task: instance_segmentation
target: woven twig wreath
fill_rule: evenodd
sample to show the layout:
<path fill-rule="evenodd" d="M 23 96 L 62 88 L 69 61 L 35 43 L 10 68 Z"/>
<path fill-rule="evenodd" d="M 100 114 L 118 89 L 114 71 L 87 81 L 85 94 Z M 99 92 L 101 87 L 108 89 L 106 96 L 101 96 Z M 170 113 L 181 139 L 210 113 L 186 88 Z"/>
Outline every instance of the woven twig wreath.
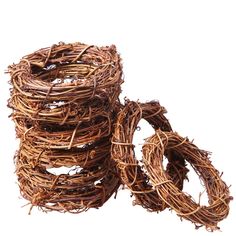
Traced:
<path fill-rule="evenodd" d="M 81 160 L 75 161 L 75 159 L 73 164 L 78 165 L 78 169 L 75 174 L 64 174 L 56 175 L 51 173 L 44 165 L 40 165 L 43 160 L 35 164 L 32 160 L 32 149 L 30 158 L 24 148 L 21 148 L 16 155 L 16 171 L 18 178 L 19 186 L 23 197 L 31 202 L 32 206 L 37 206 L 44 210 L 54 210 L 64 212 L 79 213 L 90 208 L 97 208 L 103 205 L 118 188 L 120 183 L 117 173 L 114 172 L 114 164 L 110 159 L 110 154 L 109 149 L 105 156 L 103 155 L 103 159 L 99 161 L 93 162 L 93 166 L 88 166 L 87 162 L 81 163 Z M 64 159 L 61 163 L 57 158 L 56 163 L 57 164 L 51 163 L 49 168 L 62 166 L 65 167 L 71 167 L 71 161 L 66 164 Z M 98 157 L 97 149 L 103 148 L 103 146 L 90 150 L 91 156 L 86 157 L 88 160 L 92 160 L 95 154 Z M 67 152 L 72 152 L 73 155 L 77 155 L 72 148 Z M 38 156 L 38 152 L 36 152 L 34 157 L 41 159 L 41 156 Z M 67 153 L 68 155 L 67 160 L 72 157 L 71 153 Z M 47 162 L 50 156 L 45 156 L 46 162 Z M 46 152 L 50 152 L 50 150 L 46 150 Z M 101 149 L 100 152 L 104 152 Z"/>
<path fill-rule="evenodd" d="M 66 166 L 66 167 L 79 166 L 87 169 L 101 164 L 102 162 L 107 161 L 108 157 L 110 158 L 110 150 L 111 146 L 110 137 L 104 138 L 90 144 L 87 144 L 79 148 L 64 149 L 53 149 L 43 148 L 37 147 L 37 143 L 26 140 L 22 141 L 20 145 L 20 150 L 18 153 L 21 159 L 27 158 L 28 162 L 33 168 L 37 166 L 47 168 L 56 168 Z"/>
<path fill-rule="evenodd" d="M 18 119 L 18 118 L 23 119 L 27 118 L 31 120 L 31 121 L 35 121 L 51 123 L 59 125 L 77 125 L 78 122 L 89 121 L 97 117 L 105 117 L 109 115 L 113 109 L 112 105 L 106 100 L 99 98 L 95 98 L 81 104 L 79 104 L 76 102 L 71 102 L 70 105 L 66 104 L 59 104 L 61 103 L 56 104 L 53 101 L 44 106 L 40 109 L 34 110 L 22 101 L 20 96 L 13 96 L 9 102 L 9 107 L 16 109 L 11 116 L 13 120 Z"/>
<path fill-rule="evenodd" d="M 112 140 L 112 157 L 115 161 L 122 181 L 131 191 L 135 197 L 135 204 L 138 204 L 151 211 L 160 211 L 166 208 L 165 202 L 161 200 L 153 187 L 149 182 L 149 179 L 139 163 L 135 158 L 134 147 L 132 143 L 134 133 L 137 128 L 138 123 L 142 118 L 148 121 L 152 125 L 154 129 L 160 128 L 164 130 L 171 130 L 171 126 L 163 114 L 167 111 L 157 102 L 151 102 L 145 103 L 131 102 L 127 101 L 122 111 L 118 115 Z M 187 170 L 183 158 L 170 151 L 167 155 L 169 162 L 167 166 L 167 171 L 174 181 L 178 188 L 182 189 L 183 181 L 186 177 Z"/>
<path fill-rule="evenodd" d="M 91 121 L 78 123 L 75 127 L 75 125 L 56 125 L 45 123 L 36 124 L 32 125 L 30 121 L 23 119 L 15 119 L 17 137 L 30 140 L 36 143 L 38 147 L 46 147 L 56 149 L 64 149 L 73 147 L 77 147 L 88 143 L 96 141 L 111 134 L 112 123 L 110 117 L 99 117 Z"/>
<path fill-rule="evenodd" d="M 218 228 L 217 223 L 225 218 L 229 212 L 229 203 L 231 199 L 227 185 L 223 182 L 219 173 L 211 163 L 208 156 L 208 152 L 198 149 L 193 143 L 189 142 L 187 138 L 182 138 L 176 133 L 157 130 L 155 135 L 147 139 L 143 147 L 143 156 L 144 164 L 147 170 L 147 173 L 153 186 L 155 186 L 156 191 L 160 197 L 170 208 L 175 210 L 180 217 L 191 221 L 198 227 L 203 225 L 210 230 L 214 230 Z M 209 198 L 209 206 L 202 206 L 198 203 L 195 202 L 191 196 L 184 193 L 175 185 L 164 169 L 162 164 L 164 152 L 173 151 L 184 157 L 185 160 L 189 162 L 204 184 Z"/>
<path fill-rule="evenodd" d="M 11 97 L 9 101 L 9 106 L 17 111 L 18 116 L 26 116 L 33 120 L 45 120 L 62 124 L 71 123 L 77 123 L 80 116 L 84 120 L 88 120 L 93 117 L 103 114 L 107 111 L 111 110 L 121 91 L 120 86 L 122 82 L 122 70 L 119 56 L 114 45 L 110 47 L 99 47 L 87 45 L 79 43 L 69 44 L 60 43 L 49 48 L 45 48 L 26 56 L 17 64 L 9 66 L 9 72 L 11 76 L 11 83 L 14 87 L 11 91 Z M 101 105 L 95 108 L 98 103 L 105 105 L 103 110 L 97 110 Z M 75 109 L 78 105 L 82 105 L 82 107 L 86 107 L 85 110 Z"/>

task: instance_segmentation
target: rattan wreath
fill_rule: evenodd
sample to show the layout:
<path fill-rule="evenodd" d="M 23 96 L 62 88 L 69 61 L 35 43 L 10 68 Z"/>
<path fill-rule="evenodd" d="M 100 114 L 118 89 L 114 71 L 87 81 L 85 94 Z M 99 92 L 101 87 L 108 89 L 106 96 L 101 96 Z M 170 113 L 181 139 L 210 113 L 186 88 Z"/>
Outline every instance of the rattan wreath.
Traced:
<path fill-rule="evenodd" d="M 108 150 L 106 157 L 104 155 L 102 160 L 98 161 L 92 166 L 86 168 L 86 162 L 84 163 L 85 169 L 78 165 L 78 172 L 74 174 L 64 174 L 56 175 L 49 172 L 50 169 L 44 167 L 39 164 L 36 165 L 21 148 L 16 155 L 16 171 L 18 178 L 19 186 L 21 191 L 21 195 L 26 199 L 30 201 L 32 207 L 37 206 L 45 211 L 50 210 L 54 210 L 62 212 L 80 213 L 80 212 L 88 210 L 90 208 L 97 208 L 103 205 L 118 188 L 120 184 L 119 179 L 116 172 L 114 172 L 114 164 L 110 158 L 110 154 Z M 66 166 L 71 166 L 71 163 L 65 165 L 58 160 L 56 165 L 51 164 L 50 167 L 53 167 L 61 165 Z M 96 149 L 92 150 L 96 153 Z M 72 149 L 67 151 L 74 151 Z"/>
<path fill-rule="evenodd" d="M 168 121 L 164 115 L 166 111 L 164 107 L 163 107 L 157 102 L 140 103 L 127 101 L 122 111 L 118 115 L 112 140 L 112 157 L 115 161 L 123 184 L 126 185 L 135 196 L 135 204 L 139 204 L 150 211 L 161 211 L 167 206 L 164 201 L 161 200 L 153 187 L 149 182 L 149 180 L 146 174 L 143 170 L 137 159 L 135 159 L 134 146 L 132 143 L 133 135 L 138 125 L 138 123 L 142 118 L 146 120 L 152 125 L 154 129 L 160 128 L 164 130 L 171 130 L 171 127 Z M 182 189 L 183 185 L 183 181 L 186 177 L 187 171 L 184 159 L 179 155 L 173 152 L 167 154 L 169 162 L 167 166 L 167 171 L 172 178 L 179 189 Z"/>
<path fill-rule="evenodd" d="M 87 144 L 79 148 L 78 147 L 69 149 L 51 149 L 38 147 L 36 142 L 29 141 L 26 139 L 21 142 L 20 146 L 20 150 L 18 153 L 20 159 L 24 158 L 26 157 L 29 164 L 34 168 L 37 166 L 45 168 L 56 168 L 65 166 L 66 167 L 79 166 L 88 169 L 101 164 L 102 162 L 107 161 L 108 156 L 110 159 L 110 152 L 111 144 L 110 137 L 106 137 L 108 138 L 103 138 L 96 142 L 90 143 L 92 144 Z"/>
<path fill-rule="evenodd" d="M 76 125 L 55 125 L 41 122 L 38 124 L 34 122 L 33 125 L 30 120 L 22 119 L 15 119 L 16 131 L 17 138 L 28 139 L 28 141 L 36 143 L 37 147 L 45 148 L 44 147 L 55 149 L 69 149 L 73 147 L 77 147 L 89 143 L 97 141 L 102 138 L 109 136 L 111 133 L 112 123 L 110 117 L 98 117 L 88 122 L 80 122 Z"/>
<path fill-rule="evenodd" d="M 76 123 L 82 116 L 82 120 L 90 120 L 91 117 L 97 116 L 111 110 L 116 102 L 121 91 L 120 86 L 122 82 L 122 69 L 119 56 L 114 45 L 110 47 L 98 47 L 79 43 L 69 44 L 60 43 L 49 48 L 44 48 L 24 57 L 19 63 L 9 66 L 8 70 L 11 76 L 11 83 L 13 87 L 8 104 L 13 110 L 17 111 L 17 115 L 21 117 L 26 116 L 32 120 L 46 120 L 49 122 L 64 124 L 69 123 Z M 103 110 L 100 109 L 102 104 L 104 105 Z M 99 103 L 101 105 L 95 106 Z"/>
<path fill-rule="evenodd" d="M 186 138 L 183 138 L 176 133 L 172 132 L 164 132 L 160 130 L 157 130 L 155 135 L 147 139 L 143 147 L 143 156 L 144 164 L 147 170 L 147 175 L 149 176 L 151 183 L 155 188 L 159 196 L 171 209 L 175 210 L 180 217 L 191 221 L 198 227 L 204 225 L 208 229 L 212 231 L 218 228 L 217 223 L 225 218 L 229 212 L 229 203 L 232 198 L 229 194 L 229 187 L 222 181 L 220 173 L 215 169 L 208 157 L 209 153 L 198 148 Z M 162 163 L 164 154 L 169 151 L 173 151 L 184 157 L 185 160 L 189 162 L 204 184 L 209 198 L 209 206 L 201 206 L 199 203 L 195 202 L 191 196 L 181 191 L 173 182 L 164 169 Z"/>
<path fill-rule="evenodd" d="M 9 107 L 15 109 L 11 116 L 13 120 L 18 119 L 23 119 L 27 118 L 31 120 L 31 121 L 52 123 L 59 125 L 76 125 L 80 122 L 93 120 L 95 118 L 100 117 L 104 117 L 109 116 L 114 109 L 114 105 L 110 104 L 108 100 L 104 100 L 98 97 L 85 102 L 80 104 L 76 102 L 71 102 L 69 106 L 66 106 L 69 104 L 59 104 L 57 105 L 53 102 L 47 103 L 47 107 L 43 107 L 39 110 L 33 110 L 26 104 L 22 101 L 20 96 L 13 96 L 9 101 Z"/>

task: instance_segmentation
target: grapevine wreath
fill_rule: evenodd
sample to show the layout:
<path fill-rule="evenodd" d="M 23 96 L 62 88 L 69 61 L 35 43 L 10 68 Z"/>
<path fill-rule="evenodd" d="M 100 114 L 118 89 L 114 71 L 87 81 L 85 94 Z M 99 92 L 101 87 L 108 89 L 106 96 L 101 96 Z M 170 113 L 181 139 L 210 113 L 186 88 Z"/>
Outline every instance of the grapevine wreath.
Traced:
<path fill-rule="evenodd" d="M 192 143 L 187 138 L 183 138 L 176 133 L 157 130 L 155 135 L 147 139 L 143 147 L 143 154 L 144 164 L 151 182 L 159 196 L 170 208 L 175 210 L 179 216 L 189 220 L 196 224 L 197 227 L 204 225 L 211 230 L 217 229 L 217 223 L 225 218 L 229 212 L 229 203 L 231 199 L 228 186 L 221 179 L 220 173 L 215 169 L 208 157 L 209 153 L 200 149 Z M 178 188 L 177 188 L 164 169 L 162 163 L 164 154 L 169 151 L 173 151 L 184 157 L 185 160 L 189 162 L 204 184 L 209 198 L 209 206 L 202 206 L 198 203 L 195 202 L 191 196 L 183 192 Z"/>

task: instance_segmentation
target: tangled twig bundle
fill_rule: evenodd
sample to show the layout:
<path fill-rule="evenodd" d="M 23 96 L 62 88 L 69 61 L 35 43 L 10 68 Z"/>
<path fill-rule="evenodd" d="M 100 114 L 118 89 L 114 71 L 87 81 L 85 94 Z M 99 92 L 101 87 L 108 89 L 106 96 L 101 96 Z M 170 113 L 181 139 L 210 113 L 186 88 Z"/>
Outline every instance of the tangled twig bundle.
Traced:
<path fill-rule="evenodd" d="M 126 100 L 124 105 L 120 104 L 119 95 L 121 91 L 122 77 L 121 59 L 114 45 L 107 47 L 100 47 L 78 43 L 70 44 L 60 43 L 51 47 L 41 49 L 22 58 L 19 63 L 9 66 L 11 89 L 11 96 L 7 104 L 13 111 L 11 115 L 16 127 L 16 135 L 20 140 L 20 146 L 15 156 L 16 171 L 22 196 L 31 202 L 32 206 L 37 206 L 46 211 L 52 210 L 75 213 L 102 206 L 118 188 L 121 184 L 126 185 L 135 197 L 134 203 L 140 205 L 150 211 L 158 212 L 168 208 L 175 210 L 180 217 L 191 221 L 198 227 L 204 225 L 207 229 L 214 230 L 218 228 L 217 224 L 229 214 L 229 203 L 231 199 L 228 186 L 222 181 L 221 176 L 211 163 L 208 157 L 208 152 L 199 149 L 192 143 L 173 132 L 170 124 L 165 116 L 166 110 L 156 101 L 143 103 Z M 184 182 L 187 176 L 186 162 L 189 162 L 204 184 L 209 198 L 209 206 L 202 206 L 182 191 Z M 133 136 L 141 119 L 145 119 L 155 130 L 155 135 L 147 139 L 143 147 L 143 160 L 139 162 L 136 157 L 133 143 Z M 54 173 L 55 168 L 71 168 L 70 172 L 58 174 Z M 165 155 L 168 163 L 165 169 L 162 162 Z"/>
<path fill-rule="evenodd" d="M 208 156 L 208 152 L 201 150 L 185 138 L 183 138 L 176 133 L 157 130 L 155 135 L 147 139 L 143 147 L 143 154 L 144 164 L 148 172 L 147 172 L 153 186 L 155 186 L 156 191 L 160 197 L 170 208 L 175 210 L 179 216 L 189 220 L 197 225 L 195 226 L 197 227 L 205 225 L 207 229 L 213 230 L 217 229 L 217 223 L 225 218 L 229 212 L 229 203 L 231 199 L 228 186 L 223 182 L 219 173 L 211 163 Z M 164 154 L 169 151 L 173 151 L 178 153 L 188 161 L 203 182 L 209 198 L 209 206 L 201 206 L 200 203 L 196 203 L 191 196 L 184 193 L 178 188 L 168 175 L 168 174 L 163 168 L 162 162 Z"/>
<path fill-rule="evenodd" d="M 137 159 L 135 158 L 134 147 L 132 143 L 134 133 L 137 128 L 139 122 L 142 118 L 148 121 L 154 129 L 162 128 L 160 129 L 171 131 L 171 126 L 163 114 L 167 111 L 157 102 L 142 103 L 130 102 L 128 101 L 123 109 L 118 116 L 112 140 L 112 157 L 116 162 L 122 181 L 131 191 L 135 197 L 135 203 L 141 205 L 151 211 L 160 211 L 166 208 L 165 202 L 161 200 L 156 192 L 155 188 L 149 183 L 149 179 L 147 175 L 143 170 Z M 183 157 L 171 151 L 168 155 L 167 173 L 171 176 L 176 186 L 181 190 L 183 186 L 183 181 L 186 177 L 187 171 Z"/>
<path fill-rule="evenodd" d="M 17 137 L 21 139 L 20 148 L 16 155 L 16 171 L 22 195 L 31 202 L 33 206 L 38 206 L 45 210 L 52 210 L 76 212 L 80 212 L 93 207 L 100 207 L 119 187 L 120 181 L 114 169 L 114 163 L 110 158 L 111 136 L 115 113 L 119 108 L 118 97 L 121 91 L 120 86 L 122 82 L 120 58 L 116 51 L 115 46 L 103 47 L 89 46 L 81 43 L 69 44 L 60 43 L 49 48 L 45 48 L 26 56 L 19 63 L 9 67 L 12 87 L 11 94 L 8 104 L 13 110 L 12 117 L 15 123 Z M 74 168 L 74 174 L 53 174 L 51 169 L 61 167 Z"/>

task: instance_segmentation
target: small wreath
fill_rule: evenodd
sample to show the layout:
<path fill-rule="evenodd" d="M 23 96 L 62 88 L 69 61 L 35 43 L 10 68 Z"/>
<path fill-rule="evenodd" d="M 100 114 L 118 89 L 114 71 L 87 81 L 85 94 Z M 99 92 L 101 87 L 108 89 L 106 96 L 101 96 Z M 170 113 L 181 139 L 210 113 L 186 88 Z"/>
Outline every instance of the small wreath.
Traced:
<path fill-rule="evenodd" d="M 34 168 L 37 166 L 45 168 L 56 168 L 65 166 L 66 167 L 79 166 L 87 169 L 99 165 L 103 162 L 110 158 L 110 152 L 111 144 L 110 137 L 108 137 L 92 143 L 91 144 L 87 144 L 79 148 L 75 147 L 70 149 L 51 149 L 38 147 L 36 142 L 29 141 L 26 139 L 21 141 L 20 146 L 20 150 L 18 155 L 23 156 L 20 158 L 27 158 L 29 164 Z"/>
<path fill-rule="evenodd" d="M 147 173 L 153 186 L 155 186 L 156 191 L 159 196 L 171 209 L 175 210 L 180 217 L 189 220 L 199 227 L 204 225 L 207 229 L 212 230 L 218 229 L 217 223 L 225 218 L 229 212 L 229 203 L 232 198 L 229 194 L 229 187 L 222 181 L 221 176 L 211 163 L 208 157 L 208 152 L 201 150 L 192 143 L 186 138 L 183 138 L 176 133 L 157 130 L 155 135 L 147 139 L 143 147 L 143 156 L 144 164 L 147 170 Z M 163 167 L 163 154 L 169 151 L 173 151 L 182 156 L 185 160 L 189 162 L 204 184 L 209 198 L 209 206 L 202 206 L 198 203 L 195 202 L 191 196 L 186 194 L 179 189 L 171 179 Z"/>
<path fill-rule="evenodd" d="M 16 110 L 11 114 L 11 118 L 14 120 L 18 118 L 23 119 L 27 118 L 31 120 L 32 123 L 40 122 L 45 123 L 45 122 L 58 125 L 75 125 L 80 122 L 89 121 L 93 119 L 98 117 L 111 116 L 111 114 L 114 109 L 114 104 L 111 104 L 106 100 L 99 98 L 95 98 L 80 104 L 76 102 L 71 102 L 70 104 L 60 103 L 61 102 L 56 103 L 53 101 L 49 102 L 44 106 L 39 109 L 39 107 L 35 107 L 37 108 L 32 110 L 32 107 L 28 106 L 28 102 L 22 100 L 21 96 L 13 96 L 9 101 L 8 107 Z"/>
<path fill-rule="evenodd" d="M 114 45 L 107 47 L 99 47 L 79 43 L 69 44 L 61 43 L 48 48 L 41 49 L 31 54 L 26 56 L 17 64 L 10 66 L 8 70 L 11 76 L 11 83 L 13 87 L 8 105 L 15 110 L 22 116 L 26 116 L 34 120 L 45 120 L 46 119 L 50 122 L 66 124 L 68 119 L 69 123 L 78 121 L 78 114 L 88 120 L 92 117 L 97 116 L 102 112 L 109 111 L 117 100 L 121 90 L 120 86 L 122 82 L 122 69 L 120 57 Z M 103 111 L 100 109 L 98 114 L 95 104 L 99 103 L 105 105 Z M 81 111 L 80 104 L 86 111 Z M 78 111 L 74 108 L 79 106 Z"/>
<path fill-rule="evenodd" d="M 74 174 L 62 174 L 58 175 L 52 174 L 49 170 L 44 167 L 37 165 L 33 167 L 31 161 L 19 149 L 15 160 L 16 164 L 16 169 L 21 195 L 31 203 L 31 210 L 33 206 L 37 206 L 45 211 L 52 210 L 63 212 L 79 213 L 87 210 L 90 208 L 97 208 L 101 206 L 110 198 L 112 194 L 118 190 L 120 183 L 117 173 L 114 172 L 114 163 L 107 157 L 106 159 L 90 168 L 78 168 L 78 172 Z"/>
<path fill-rule="evenodd" d="M 40 148 L 63 149 L 69 149 L 73 147 L 78 147 L 85 144 L 97 141 L 102 138 L 107 137 L 111 135 L 112 122 L 110 117 L 99 117 L 95 119 L 87 122 L 82 122 L 75 125 L 56 125 L 45 123 L 40 122 L 39 124 L 33 123 L 27 119 L 15 119 L 16 131 L 17 137 L 28 141 L 33 142 Z"/>

